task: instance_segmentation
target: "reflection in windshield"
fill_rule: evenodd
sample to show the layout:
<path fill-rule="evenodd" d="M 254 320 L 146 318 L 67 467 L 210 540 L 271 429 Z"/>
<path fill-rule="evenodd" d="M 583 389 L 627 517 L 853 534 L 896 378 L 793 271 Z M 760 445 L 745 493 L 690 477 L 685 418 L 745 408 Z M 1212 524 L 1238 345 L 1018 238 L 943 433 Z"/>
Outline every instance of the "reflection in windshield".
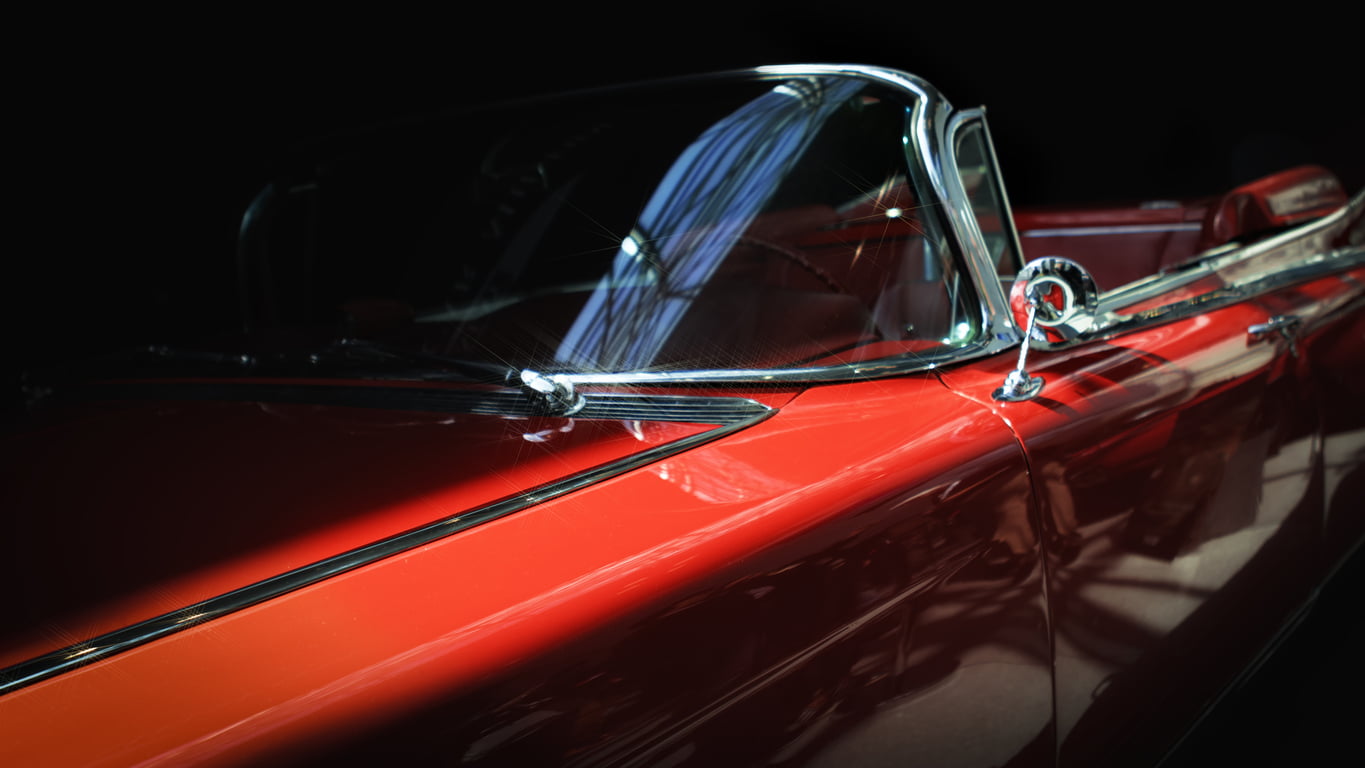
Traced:
<path fill-rule="evenodd" d="M 782 81 L 746 80 L 572 97 L 566 102 L 520 104 L 383 131 L 317 148 L 274 184 L 282 193 L 247 242 L 242 271 L 251 348 L 324 347 L 341 337 L 435 359 L 519 370 L 606 372 L 771 368 L 834 365 L 929 352 L 971 343 L 978 332 L 971 303 L 942 235 L 930 191 L 908 159 L 904 144 L 909 98 L 853 78 L 823 77 Z"/>
<path fill-rule="evenodd" d="M 827 117 L 862 86 L 856 81 L 836 81 L 827 89 L 814 79 L 780 85 L 715 124 L 684 151 L 645 207 L 638 224 L 615 257 L 611 270 L 600 282 L 560 346 L 556 361 L 572 368 L 599 367 L 611 370 L 632 370 L 650 367 L 695 297 L 776 190 L 775 181 L 787 176 Z M 648 234 L 658 232 L 690 234 L 657 239 Z"/>

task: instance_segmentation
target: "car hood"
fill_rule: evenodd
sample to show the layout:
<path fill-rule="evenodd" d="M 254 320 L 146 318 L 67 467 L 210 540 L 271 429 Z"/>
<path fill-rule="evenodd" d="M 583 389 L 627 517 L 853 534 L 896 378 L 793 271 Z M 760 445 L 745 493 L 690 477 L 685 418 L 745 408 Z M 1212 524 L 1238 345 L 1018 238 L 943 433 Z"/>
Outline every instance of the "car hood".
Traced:
<path fill-rule="evenodd" d="M 137 384 L 43 404 L 0 443 L 0 493 L 8 552 L 2 562 L 7 620 L 0 631 L 0 669 L 162 615 L 363 546 L 606 466 L 619 465 L 717 429 L 704 418 L 645 418 L 630 409 L 604 412 L 597 417 L 549 417 L 484 408 L 440 406 L 443 390 L 399 385 L 347 388 L 315 384 L 276 388 L 220 382 L 207 389 L 191 385 Z"/>

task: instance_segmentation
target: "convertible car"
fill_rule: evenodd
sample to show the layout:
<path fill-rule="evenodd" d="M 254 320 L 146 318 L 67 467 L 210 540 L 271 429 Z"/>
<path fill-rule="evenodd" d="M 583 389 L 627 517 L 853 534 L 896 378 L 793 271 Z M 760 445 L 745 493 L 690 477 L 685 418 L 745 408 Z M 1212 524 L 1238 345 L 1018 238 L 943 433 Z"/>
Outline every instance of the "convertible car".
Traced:
<path fill-rule="evenodd" d="M 175 328 L 140 345 L 29 372 L 24 408 L 3 436 L 4 614 L 0 651 L 0 765 L 780 765 L 1071 766 L 1156 764 L 1282 641 L 1365 535 L 1365 202 L 1320 166 L 1290 167 L 1212 197 L 1011 211 L 982 109 L 957 109 L 919 77 L 869 66 L 780 66 L 547 97 L 416 118 L 315 142 L 294 152 L 244 215 L 239 247 L 240 317 L 219 332 L 189 338 Z"/>

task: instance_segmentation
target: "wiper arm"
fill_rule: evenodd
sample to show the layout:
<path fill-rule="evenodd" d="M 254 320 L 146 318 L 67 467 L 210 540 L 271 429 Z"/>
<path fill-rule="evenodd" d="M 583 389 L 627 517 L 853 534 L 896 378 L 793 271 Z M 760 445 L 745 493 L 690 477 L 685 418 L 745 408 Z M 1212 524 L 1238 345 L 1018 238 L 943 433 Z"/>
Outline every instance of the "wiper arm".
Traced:
<path fill-rule="evenodd" d="M 129 376 L 198 373 L 263 376 L 304 375 L 340 368 L 349 371 L 356 369 L 429 381 L 457 381 L 508 386 L 518 390 L 530 401 L 536 413 L 551 416 L 571 416 L 583 409 L 588 402 L 568 377 L 560 374 L 544 374 L 528 369 L 519 370 L 500 364 L 451 358 L 389 346 L 364 340 L 347 338 L 319 349 L 298 353 L 253 354 L 173 347 L 168 345 L 150 345 L 121 350 L 77 363 L 63 371 L 68 379 L 77 371 L 83 379 L 106 371 L 122 377 Z"/>
<path fill-rule="evenodd" d="M 529 369 L 525 369 L 508 377 L 511 381 L 519 385 L 524 394 L 547 415 L 556 416 L 571 416 L 583 409 L 587 403 L 585 396 L 576 392 L 572 381 L 562 375 L 545 375 Z"/>
<path fill-rule="evenodd" d="M 570 416 L 582 410 L 588 402 L 583 395 L 576 392 L 573 383 L 566 376 L 555 374 L 543 374 L 529 369 L 517 370 L 506 366 L 454 359 L 397 349 L 359 340 L 342 340 L 329 349 L 333 353 L 339 352 L 351 360 L 371 358 L 379 362 L 428 365 L 443 367 L 467 379 L 480 383 L 496 383 L 517 387 L 531 401 L 537 412 L 551 416 Z M 427 373 L 422 378 L 430 380 L 449 378 L 447 373 Z M 317 353 L 311 356 L 313 362 L 319 362 Z"/>

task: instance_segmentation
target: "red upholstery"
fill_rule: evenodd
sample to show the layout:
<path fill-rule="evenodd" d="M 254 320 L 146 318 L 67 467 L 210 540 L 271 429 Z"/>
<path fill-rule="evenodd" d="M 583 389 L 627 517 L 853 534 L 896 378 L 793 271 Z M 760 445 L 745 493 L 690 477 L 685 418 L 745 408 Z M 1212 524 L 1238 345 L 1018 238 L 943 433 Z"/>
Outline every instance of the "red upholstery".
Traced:
<path fill-rule="evenodd" d="M 1271 231 L 1325 215 L 1345 205 L 1348 199 L 1338 179 L 1329 170 L 1316 166 L 1299 166 L 1257 180 L 1234 189 L 1211 205 L 1204 220 L 1199 243 L 1199 251 L 1252 235 Z"/>

